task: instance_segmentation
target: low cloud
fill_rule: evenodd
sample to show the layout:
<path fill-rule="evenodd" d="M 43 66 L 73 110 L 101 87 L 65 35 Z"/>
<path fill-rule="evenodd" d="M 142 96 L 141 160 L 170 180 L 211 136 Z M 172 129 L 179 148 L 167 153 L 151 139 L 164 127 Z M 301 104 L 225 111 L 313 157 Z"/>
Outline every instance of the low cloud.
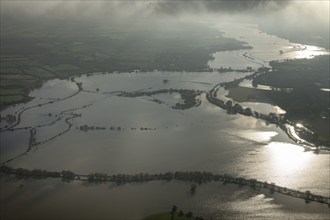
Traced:
<path fill-rule="evenodd" d="M 165 14 L 175 14 L 188 12 L 201 13 L 207 12 L 214 13 L 220 12 L 221 13 L 252 13 L 257 12 L 261 13 L 265 12 L 269 13 L 271 11 L 279 10 L 285 7 L 290 4 L 290 1 L 260 0 L 235 0 L 231 1 L 227 0 L 216 0 L 186 1 L 164 0 L 166 1 L 160 1 L 155 4 L 155 12 Z"/>
<path fill-rule="evenodd" d="M 39 1 L 24 1 L 0 1 L 1 7 L 1 25 L 4 26 L 13 20 L 32 25 L 42 24 L 47 25 L 65 25 L 74 27 L 74 24 L 85 25 L 83 24 L 104 26 L 119 25 L 148 27 L 156 27 L 160 26 L 159 22 L 164 21 L 186 21 L 197 22 L 206 20 L 214 23 L 226 21 L 235 21 L 256 23 L 271 30 L 275 33 L 279 30 L 282 32 L 295 32 L 301 34 L 308 34 L 308 30 L 315 33 L 316 37 L 322 35 L 325 40 L 329 31 L 329 0 L 310 1 L 306 0 L 302 1 L 286 0 L 157 0 L 117 1 L 90 1 L 86 0 L 78 1 Z"/>

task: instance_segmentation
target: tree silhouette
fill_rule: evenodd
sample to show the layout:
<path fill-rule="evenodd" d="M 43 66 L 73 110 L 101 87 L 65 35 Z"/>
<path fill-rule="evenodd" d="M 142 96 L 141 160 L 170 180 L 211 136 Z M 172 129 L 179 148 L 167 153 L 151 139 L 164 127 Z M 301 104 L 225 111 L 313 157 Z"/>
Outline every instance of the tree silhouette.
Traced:
<path fill-rule="evenodd" d="M 177 206 L 175 205 L 173 205 L 171 212 L 171 220 L 175 219 L 174 218 L 174 216 L 177 210 Z"/>
<path fill-rule="evenodd" d="M 194 195 L 196 192 L 196 184 L 192 184 L 190 190 L 191 195 Z"/>
<path fill-rule="evenodd" d="M 192 218 L 193 214 L 191 211 L 185 214 L 187 215 L 184 215 L 188 218 Z"/>

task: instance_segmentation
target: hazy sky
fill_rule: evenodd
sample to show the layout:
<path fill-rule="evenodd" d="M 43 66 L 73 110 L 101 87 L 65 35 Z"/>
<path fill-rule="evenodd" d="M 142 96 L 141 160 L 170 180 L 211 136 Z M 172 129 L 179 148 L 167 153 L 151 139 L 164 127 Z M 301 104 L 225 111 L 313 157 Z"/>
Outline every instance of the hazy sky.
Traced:
<path fill-rule="evenodd" d="M 257 23 L 266 27 L 280 29 L 283 31 L 301 30 L 306 32 L 309 30 L 316 33 L 329 33 L 329 15 L 330 1 L 328 0 L 262 0 L 210 0 L 154 0 L 150 1 L 146 0 L 131 1 L 95 0 L 51 1 L 6 0 L 8 1 L 1 1 L 1 24 L 5 24 L 8 15 L 19 20 L 26 20 L 33 19 L 39 21 L 51 22 L 52 20 L 89 22 L 90 23 L 103 25 L 124 24 L 150 23 L 157 24 L 159 20 L 189 21 L 198 22 L 204 20 L 209 20 L 214 22 L 223 21 L 231 21 L 250 22 Z"/>
<path fill-rule="evenodd" d="M 86 0 L 80 1 L 72 0 L 55 1 L 49 0 L 45 1 L 11 0 L 6 1 L 1 1 L 1 11 L 4 13 L 16 14 L 17 15 L 22 14 L 32 16 L 55 16 L 82 17 L 87 16 L 91 19 L 96 19 L 99 17 L 115 17 L 117 16 L 121 18 L 134 16 L 138 17 L 157 16 L 179 16 L 189 14 L 199 15 L 204 14 L 212 14 L 219 15 L 223 14 L 230 15 L 244 14 L 255 15 L 266 15 L 280 13 L 290 14 L 291 18 L 304 16 L 310 19 L 318 19 L 322 21 L 328 20 L 329 16 L 329 0 L 314 0 L 310 1 L 304 0 L 293 1 L 287 0 L 201 0 L 197 1 L 193 0 L 160 0 L 116 1 L 108 0 L 99 1 L 95 0 L 91 1 Z"/>

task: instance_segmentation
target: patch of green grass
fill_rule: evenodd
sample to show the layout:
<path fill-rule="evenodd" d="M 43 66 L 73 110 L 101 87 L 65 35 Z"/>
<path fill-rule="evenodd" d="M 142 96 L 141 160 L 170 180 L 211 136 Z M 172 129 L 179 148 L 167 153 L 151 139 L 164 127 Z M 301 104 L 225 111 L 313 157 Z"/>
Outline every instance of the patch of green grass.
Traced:
<path fill-rule="evenodd" d="M 81 69 L 78 67 L 74 65 L 70 64 L 60 64 L 56 65 L 46 65 L 41 68 L 42 69 L 52 74 L 56 77 L 65 78 L 71 76 L 75 73 L 80 72 Z"/>
<path fill-rule="evenodd" d="M 272 104 L 272 102 L 267 96 L 267 94 L 271 93 L 272 91 L 263 90 L 255 88 L 239 87 L 241 86 L 237 87 L 229 88 L 229 92 L 227 96 L 227 97 L 231 98 L 235 101 L 240 102 L 259 102 L 268 103 Z"/>
<path fill-rule="evenodd" d="M 306 124 L 309 125 L 309 128 L 318 134 L 319 134 L 319 140 L 324 141 L 330 142 L 330 132 L 329 119 L 325 118 L 312 118 L 314 119 L 310 119 L 302 122 L 308 123 Z"/>
<path fill-rule="evenodd" d="M 35 60 L 33 60 L 25 56 L 20 56 L 22 57 L 7 58 L 9 57 L 2 58 L 0 65 L 1 73 L 3 69 L 11 68 L 13 69 L 17 69 L 21 70 L 21 68 L 30 67 L 40 66 L 41 64 L 41 63 Z"/>
<path fill-rule="evenodd" d="M 60 72 L 61 71 L 72 71 L 80 69 L 76 66 L 69 64 L 58 64 L 60 65 L 52 66 L 51 68 L 56 71 Z"/>
<path fill-rule="evenodd" d="M 34 68 L 29 68 L 25 70 L 30 74 L 34 75 L 43 79 L 48 79 L 54 77 L 54 74 L 50 72 L 45 69 L 40 68 L 36 67 L 32 67 Z"/>
<path fill-rule="evenodd" d="M 0 86 L 3 87 L 12 87 L 19 88 L 17 87 L 24 88 L 33 88 L 36 83 L 36 80 L 30 79 L 32 80 L 24 80 L 18 79 L 16 80 L 1 80 L 0 82 Z"/>
<path fill-rule="evenodd" d="M 16 60 L 15 65 L 18 67 L 22 68 L 37 67 L 41 66 L 42 64 L 36 60 L 28 59 L 25 60 L 17 61 Z"/>
<path fill-rule="evenodd" d="M 18 75 L 20 74 L 15 74 L 9 75 L 5 74 L 1 74 L 0 76 L 0 80 L 33 80 L 34 78 L 33 76 L 22 74 Z"/>
<path fill-rule="evenodd" d="M 1 105 L 6 104 L 15 103 L 20 102 L 24 100 L 24 95 L 20 94 L 18 95 L 11 95 L 5 96 L 1 95 L 0 97 L 0 101 Z"/>
<path fill-rule="evenodd" d="M 22 71 L 17 68 L 13 67 L 11 67 L 7 68 L 2 66 L 3 62 L 1 62 L 0 74 L 3 75 L 14 75 L 18 74 L 16 75 L 22 74 Z"/>
<path fill-rule="evenodd" d="M 11 62 L 7 61 L 3 61 L 3 59 L 6 59 L 1 57 L 0 58 L 1 59 L 0 66 L 0 72 L 2 72 L 2 69 L 7 68 L 15 68 L 16 67 L 15 64 L 14 64 Z"/>
<path fill-rule="evenodd" d="M 6 89 L 0 88 L 0 96 L 11 95 L 18 95 L 23 94 L 23 93 L 21 89 Z"/>

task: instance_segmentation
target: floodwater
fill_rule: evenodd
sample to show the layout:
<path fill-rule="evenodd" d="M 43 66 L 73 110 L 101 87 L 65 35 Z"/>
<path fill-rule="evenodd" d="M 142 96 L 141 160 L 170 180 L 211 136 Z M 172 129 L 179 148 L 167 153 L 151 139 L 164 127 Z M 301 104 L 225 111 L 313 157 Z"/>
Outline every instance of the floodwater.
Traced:
<path fill-rule="evenodd" d="M 225 32 L 224 36 L 234 38 L 246 42 L 254 48 L 251 50 L 240 50 L 234 51 L 216 52 L 213 56 L 215 58 L 208 63 L 211 68 L 220 68 L 245 69 L 249 66 L 253 68 L 257 68 L 261 66 L 269 67 L 269 62 L 273 60 L 298 59 L 306 58 L 309 59 L 319 55 L 330 54 L 324 48 L 308 45 L 297 44 L 273 35 L 269 35 L 260 31 L 256 25 L 252 24 L 240 24 L 226 23 L 224 24 L 216 25 L 215 27 Z"/>
<path fill-rule="evenodd" d="M 290 219 L 327 219 L 328 207 L 319 205 L 315 203 L 305 204 L 304 200 L 292 198 L 279 194 L 271 194 L 265 190 L 254 191 L 247 187 L 241 187 L 231 184 L 210 183 L 198 185 L 195 194 L 191 196 L 189 183 L 175 182 L 164 182 L 158 181 L 139 184 L 122 185 L 118 186 L 111 184 L 102 184 L 96 185 L 77 182 L 65 183 L 58 180 L 21 180 L 13 182 L 0 182 L 7 190 L 2 193 L 2 204 L 6 204 L 3 210 L 8 213 L 14 213 L 18 218 L 35 219 L 97 219 L 134 220 L 141 219 L 149 214 L 169 211 L 174 204 L 185 212 L 192 211 L 196 216 L 201 215 L 206 219 L 286 219 L 289 215 Z M 17 188 L 17 184 L 23 184 L 23 188 Z"/>
<path fill-rule="evenodd" d="M 75 78 L 76 82 L 81 82 L 84 90 L 72 97 L 61 101 L 55 100 L 74 94 L 78 89 L 75 83 L 68 80 L 52 80 L 45 83 L 41 88 L 30 93 L 35 99 L 30 102 L 6 109 L 1 114 L 18 112 L 24 108 L 41 104 L 41 106 L 25 111 L 21 116 L 21 123 L 15 128 L 28 127 L 36 127 L 38 141 L 45 142 L 33 147 L 27 154 L 12 161 L 7 165 L 32 169 L 44 169 L 57 171 L 68 170 L 81 174 L 88 174 L 93 172 L 137 174 L 142 172 L 155 173 L 171 171 L 208 171 L 221 174 L 227 173 L 232 175 L 272 182 L 278 185 L 302 191 L 309 190 L 313 193 L 329 196 L 330 187 L 330 161 L 329 154 L 315 154 L 302 146 L 296 144 L 279 128 L 273 125 L 266 125 L 263 121 L 241 115 L 227 115 L 225 111 L 207 102 L 204 94 L 200 95 L 201 105 L 185 110 L 176 110 L 171 107 L 178 103 L 183 103 L 179 93 L 134 97 L 121 97 L 119 91 L 154 91 L 162 89 L 188 89 L 207 91 L 217 84 L 243 77 L 250 73 L 231 72 L 227 73 L 207 72 L 151 72 L 149 73 L 93 74 L 89 76 L 85 75 Z M 189 195 L 190 184 L 186 183 L 157 181 L 148 183 L 117 186 L 110 184 L 87 184 L 79 182 L 67 183 L 52 179 L 44 180 L 18 180 L 3 175 L 0 179 L 1 187 L 1 218 L 39 218 L 134 219 L 140 219 L 149 214 L 167 211 L 175 204 L 181 209 L 215 219 L 231 218 L 236 219 L 292 218 L 297 219 L 329 219 L 329 208 L 325 205 L 314 203 L 306 204 L 301 200 L 277 194 L 270 195 L 267 191 L 254 191 L 247 187 L 209 183 L 198 187 L 195 195 Z M 225 26 L 220 27 L 228 35 L 245 41 L 255 48 L 247 52 L 252 55 L 264 65 L 270 60 L 295 57 L 300 58 L 303 45 L 288 46 L 288 41 L 259 32 L 254 25 L 242 25 L 242 32 Z M 29 129 L 21 129 L 1 132 L 1 163 L 22 153 L 27 149 L 29 138 Z M 245 69 L 250 58 L 244 58 L 242 62 L 221 59 L 237 52 L 218 52 L 210 65 L 216 68 L 220 66 Z M 307 57 L 320 52 L 321 48 L 308 47 L 304 50 Z M 260 104 L 253 107 L 258 110 L 271 111 L 275 106 Z M 102 130 L 93 130 L 83 131 L 78 128 L 85 125 L 106 128 Z M 74 124 L 69 131 L 56 137 L 70 126 L 65 120 Z M 224 91 L 219 90 L 219 97 L 225 97 Z M 233 62 L 242 66 L 232 66 Z M 151 129 L 141 131 L 141 127 Z M 256 51 L 265 51 L 262 55 Z M 69 120 L 75 114 L 79 116 Z M 280 47 L 285 52 L 279 53 Z M 157 98 L 161 103 L 152 100 Z M 46 104 L 50 100 L 55 102 Z"/>

